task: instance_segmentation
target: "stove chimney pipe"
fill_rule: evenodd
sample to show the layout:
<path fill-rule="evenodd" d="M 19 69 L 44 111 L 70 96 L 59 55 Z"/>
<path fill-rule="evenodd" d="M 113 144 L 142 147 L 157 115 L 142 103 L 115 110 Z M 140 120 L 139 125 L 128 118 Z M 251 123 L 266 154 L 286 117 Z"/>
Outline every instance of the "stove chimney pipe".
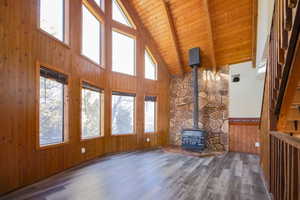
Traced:
<path fill-rule="evenodd" d="M 189 64 L 191 68 L 192 66 L 192 76 L 193 94 L 194 107 L 193 112 L 193 128 L 195 129 L 199 129 L 198 123 L 199 121 L 199 112 L 198 93 L 198 68 L 199 68 L 201 64 L 200 49 L 201 48 L 193 48 L 189 50 Z"/>

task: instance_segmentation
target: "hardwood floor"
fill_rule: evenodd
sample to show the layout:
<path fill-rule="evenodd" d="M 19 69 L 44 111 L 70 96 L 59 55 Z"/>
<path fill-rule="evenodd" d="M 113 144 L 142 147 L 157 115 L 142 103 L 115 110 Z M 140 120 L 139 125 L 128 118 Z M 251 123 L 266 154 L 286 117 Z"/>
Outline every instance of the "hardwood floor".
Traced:
<path fill-rule="evenodd" d="M 227 153 L 226 155 L 215 157 L 198 158 L 179 154 L 167 153 L 160 150 L 154 150 L 152 151 L 141 151 L 105 157 L 66 171 L 35 184 L 9 194 L 0 199 L 11 200 L 15 199 L 30 200 L 94 200 L 98 199 L 105 200 L 191 200 L 197 199 L 204 200 L 263 200 L 268 199 L 260 174 L 259 160 L 256 155 L 237 153 Z"/>

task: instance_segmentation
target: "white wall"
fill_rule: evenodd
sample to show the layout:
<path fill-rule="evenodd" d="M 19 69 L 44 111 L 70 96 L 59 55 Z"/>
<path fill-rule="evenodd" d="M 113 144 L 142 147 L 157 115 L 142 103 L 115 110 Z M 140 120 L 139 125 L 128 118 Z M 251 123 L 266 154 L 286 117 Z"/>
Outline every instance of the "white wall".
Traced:
<path fill-rule="evenodd" d="M 229 71 L 230 78 L 229 87 L 229 118 L 256 118 L 260 117 L 261 108 L 263 95 L 264 81 L 264 76 L 257 73 L 257 68 L 252 68 L 252 62 L 238 63 L 240 64 L 231 65 Z M 240 74 L 240 82 L 232 83 L 232 75 L 236 74 Z"/>

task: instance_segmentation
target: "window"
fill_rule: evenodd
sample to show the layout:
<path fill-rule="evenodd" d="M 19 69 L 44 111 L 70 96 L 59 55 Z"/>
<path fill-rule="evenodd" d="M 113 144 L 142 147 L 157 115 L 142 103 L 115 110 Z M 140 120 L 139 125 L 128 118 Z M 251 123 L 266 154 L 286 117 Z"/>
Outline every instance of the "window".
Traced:
<path fill-rule="evenodd" d="M 101 34 L 101 25 L 98 19 L 89 11 L 85 5 L 82 5 L 82 54 L 93 61 L 98 64 L 100 64 L 101 52 L 101 42 L 100 38 Z"/>
<path fill-rule="evenodd" d="M 101 105 L 103 101 L 102 98 L 102 94 L 103 96 L 102 90 L 89 84 L 85 82 L 82 82 L 81 97 L 81 137 L 82 139 L 86 139 L 101 136 Z"/>
<path fill-rule="evenodd" d="M 145 52 L 145 78 L 148 79 L 155 80 L 157 79 L 156 75 L 157 67 L 156 61 L 153 58 L 149 51 L 149 50 L 146 49 Z"/>
<path fill-rule="evenodd" d="M 39 111 L 39 142 L 40 146 L 44 146 L 61 143 L 65 142 L 65 126 L 66 94 L 67 76 L 63 74 L 41 67 L 40 70 L 40 88 Z"/>
<path fill-rule="evenodd" d="M 62 42 L 66 42 L 67 44 L 67 38 L 65 37 L 66 29 L 65 31 L 66 27 L 67 24 L 65 20 L 66 18 L 66 10 L 67 0 L 40 0 L 40 6 L 39 27 L 43 30 Z"/>
<path fill-rule="evenodd" d="M 94 0 L 99 7 L 103 10 L 104 8 L 104 0 Z"/>
<path fill-rule="evenodd" d="M 112 16 L 113 20 L 117 21 L 117 22 L 121 23 L 130 27 L 134 27 L 133 26 L 131 22 L 125 13 L 124 10 L 120 4 L 117 0 L 112 0 Z"/>
<path fill-rule="evenodd" d="M 145 113 L 145 132 L 155 132 L 156 130 L 156 107 L 157 97 L 153 96 L 146 96 L 145 99 L 144 111 Z"/>
<path fill-rule="evenodd" d="M 113 92 L 112 97 L 112 133 L 113 135 L 124 134 L 129 134 L 134 133 L 135 103 L 135 94 L 122 93 L 118 92 Z"/>
<path fill-rule="evenodd" d="M 112 33 L 112 40 L 113 46 L 112 59 L 113 65 L 112 69 L 113 71 L 131 75 L 135 75 L 135 40 L 132 38 L 121 33 L 114 31 Z"/>

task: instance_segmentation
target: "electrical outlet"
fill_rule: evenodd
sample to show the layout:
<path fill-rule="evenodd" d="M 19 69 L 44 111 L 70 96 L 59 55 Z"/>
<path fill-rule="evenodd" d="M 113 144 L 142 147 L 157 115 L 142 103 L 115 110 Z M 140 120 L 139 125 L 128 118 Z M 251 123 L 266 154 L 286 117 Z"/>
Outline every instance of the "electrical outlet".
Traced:
<path fill-rule="evenodd" d="M 86 150 L 83 146 L 81 149 L 81 154 L 85 154 L 86 152 Z"/>
<path fill-rule="evenodd" d="M 150 142 L 150 138 L 147 138 L 146 141 L 149 142 Z"/>
<path fill-rule="evenodd" d="M 255 145 L 255 147 L 260 147 L 260 143 L 258 142 L 256 142 Z"/>

